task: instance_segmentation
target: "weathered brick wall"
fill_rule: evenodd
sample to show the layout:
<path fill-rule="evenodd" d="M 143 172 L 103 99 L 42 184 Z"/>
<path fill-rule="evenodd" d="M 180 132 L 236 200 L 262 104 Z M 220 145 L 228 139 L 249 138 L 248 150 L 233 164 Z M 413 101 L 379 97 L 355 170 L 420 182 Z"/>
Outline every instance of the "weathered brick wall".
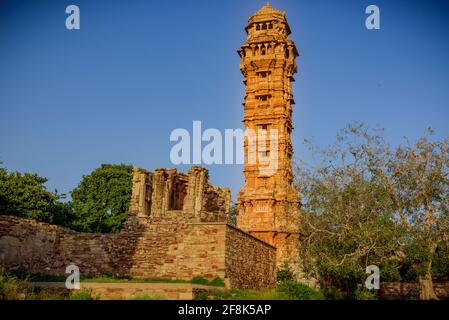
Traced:
<path fill-rule="evenodd" d="M 80 268 L 81 275 L 96 275 L 105 274 L 152 278 L 175 278 L 188 280 L 195 276 L 201 276 L 211 279 L 218 277 L 224 279 L 233 288 L 260 288 L 271 287 L 274 283 L 275 261 L 275 248 L 239 230 L 222 223 L 201 222 L 197 223 L 184 223 L 176 220 L 153 223 L 147 223 L 143 220 L 138 220 L 125 224 L 125 228 L 118 234 L 103 234 L 81 233 L 62 227 L 11 216 L 0 216 L 0 263 L 8 269 L 20 267 L 31 273 L 65 275 L 65 268 L 72 262 Z"/>
<path fill-rule="evenodd" d="M 114 249 L 113 236 L 76 232 L 69 229 L 32 220 L 8 216 L 0 216 L 0 262 L 8 269 L 20 267 L 31 273 L 50 274 L 65 274 L 65 267 L 74 262 L 84 274 L 113 274 L 113 265 L 111 258 L 111 253 Z"/>
<path fill-rule="evenodd" d="M 230 283 L 230 287 L 246 289 L 255 289 L 274 288 L 276 279 L 276 248 L 234 227 L 228 226 L 226 234 L 226 273 Z"/>
<path fill-rule="evenodd" d="M 419 284 L 417 283 L 385 282 L 381 282 L 380 285 L 379 296 L 383 299 L 417 299 L 419 296 Z M 435 282 L 434 280 L 433 284 L 435 293 L 439 299 L 449 299 L 449 282 Z"/>

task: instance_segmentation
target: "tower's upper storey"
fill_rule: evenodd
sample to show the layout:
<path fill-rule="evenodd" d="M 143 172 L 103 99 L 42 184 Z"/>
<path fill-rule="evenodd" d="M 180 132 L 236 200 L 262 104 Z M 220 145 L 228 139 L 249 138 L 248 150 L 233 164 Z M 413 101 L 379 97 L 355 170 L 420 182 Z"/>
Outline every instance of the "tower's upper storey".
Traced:
<path fill-rule="evenodd" d="M 247 26 L 245 27 L 248 37 L 244 45 L 248 45 L 256 43 L 285 41 L 294 46 L 293 40 L 287 39 L 291 31 L 287 21 L 285 12 L 274 9 L 267 3 L 249 18 Z M 298 55 L 296 48 L 294 48 L 294 53 Z"/>
<path fill-rule="evenodd" d="M 292 74 L 296 72 L 295 58 L 299 55 L 293 40 L 289 39 L 291 31 L 287 21 L 285 12 L 274 9 L 268 3 L 251 16 L 245 29 L 248 35 L 247 39 L 238 52 L 242 60 L 241 69 L 246 78 L 248 69 L 256 69 L 265 68 L 265 64 L 269 65 L 274 61 L 286 61 L 286 68 L 289 70 L 288 73 Z"/>

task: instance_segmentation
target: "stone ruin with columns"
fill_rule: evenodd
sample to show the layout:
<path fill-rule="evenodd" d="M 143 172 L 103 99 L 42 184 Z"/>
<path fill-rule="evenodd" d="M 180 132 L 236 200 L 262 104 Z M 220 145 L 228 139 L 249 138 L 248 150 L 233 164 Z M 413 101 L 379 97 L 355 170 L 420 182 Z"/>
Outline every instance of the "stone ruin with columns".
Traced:
<path fill-rule="evenodd" d="M 212 186 L 208 180 L 208 172 L 204 167 L 193 166 L 188 173 L 182 173 L 175 169 L 156 169 L 154 173 L 138 168 L 133 168 L 133 180 L 132 195 L 129 212 L 131 216 L 138 218 L 140 222 L 145 221 L 145 223 L 172 220 L 178 220 L 194 222 L 226 222 L 229 211 L 229 205 L 231 201 L 231 197 L 230 190 L 226 188 L 220 188 Z"/>

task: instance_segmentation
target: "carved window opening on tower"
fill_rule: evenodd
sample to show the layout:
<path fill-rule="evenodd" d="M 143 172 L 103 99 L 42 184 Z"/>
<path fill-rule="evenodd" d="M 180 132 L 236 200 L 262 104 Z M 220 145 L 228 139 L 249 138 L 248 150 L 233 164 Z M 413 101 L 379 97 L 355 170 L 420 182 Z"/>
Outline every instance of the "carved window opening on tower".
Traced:
<path fill-rule="evenodd" d="M 264 102 L 268 102 L 270 98 L 270 96 L 268 95 L 262 95 L 258 96 L 259 101 Z"/>
<path fill-rule="evenodd" d="M 257 76 L 260 78 L 264 79 L 264 81 L 268 80 L 268 82 L 271 78 L 271 72 L 269 71 L 259 71 L 258 73 L 257 71 Z"/>

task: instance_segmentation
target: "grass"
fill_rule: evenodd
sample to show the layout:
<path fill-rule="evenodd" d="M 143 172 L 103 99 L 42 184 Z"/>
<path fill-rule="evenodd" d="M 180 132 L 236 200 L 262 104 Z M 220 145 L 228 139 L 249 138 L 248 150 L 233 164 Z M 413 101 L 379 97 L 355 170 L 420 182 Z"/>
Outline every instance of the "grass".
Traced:
<path fill-rule="evenodd" d="M 25 284 L 14 276 L 4 272 L 1 268 L 0 270 L 0 300 L 13 300 L 20 299 L 22 300 L 26 298 L 26 292 L 27 288 Z"/>
<path fill-rule="evenodd" d="M 215 300 L 322 300 L 326 298 L 321 291 L 311 288 L 304 284 L 293 281 L 283 281 L 278 284 L 277 289 L 267 290 L 238 290 L 236 289 L 219 291 L 215 291 L 208 293 L 201 293 L 196 296 L 196 300 L 204 300 L 208 299 Z"/>
<path fill-rule="evenodd" d="M 206 285 L 211 286 L 224 287 L 225 285 L 224 281 L 217 277 L 211 280 L 198 276 L 194 277 L 190 280 L 177 279 L 171 278 L 134 278 L 127 276 L 100 275 L 98 276 L 80 276 L 80 282 L 110 283 L 186 283 Z M 13 274 L 19 279 L 28 281 L 33 282 L 66 282 L 66 276 L 54 275 L 32 274 L 26 274 L 22 272 L 17 272 Z"/>
<path fill-rule="evenodd" d="M 98 299 L 98 297 L 93 297 L 90 290 L 83 289 L 70 292 L 70 294 L 38 288 L 30 288 L 27 284 L 27 280 L 20 279 L 15 275 L 6 272 L 0 268 L 0 300 L 67 300 L 65 299 L 74 300 L 91 300 Z"/>
<path fill-rule="evenodd" d="M 209 280 L 205 278 L 200 276 L 195 276 L 197 277 L 193 277 L 190 281 L 190 283 L 195 284 L 206 285 L 211 286 L 224 287 L 225 285 L 224 281 L 220 278 L 216 277 L 213 279 L 209 281 Z"/>
<path fill-rule="evenodd" d="M 78 290 L 73 290 L 70 294 L 68 299 L 71 300 L 99 300 L 99 296 L 92 296 L 92 291 L 89 289 L 82 289 Z"/>
<path fill-rule="evenodd" d="M 30 281 L 61 282 L 65 281 L 65 276 L 27 275 L 24 280 L 20 279 L 16 276 L 0 270 L 0 299 L 13 300 L 21 299 L 34 300 L 98 300 L 99 296 L 93 296 L 90 289 L 75 290 L 65 294 L 58 292 L 54 292 L 48 289 L 30 288 L 27 286 L 26 281 Z M 313 289 L 303 284 L 292 281 L 281 281 L 276 289 L 268 290 L 216 290 L 209 292 L 201 292 L 196 297 L 197 300 L 204 300 L 208 299 L 219 300 L 315 300 L 324 299 L 324 295 L 321 291 Z M 190 281 L 184 280 L 165 278 L 156 278 L 136 279 L 128 277 L 118 277 L 103 275 L 104 276 L 82 278 L 82 281 L 89 282 L 137 282 L 135 283 L 150 282 L 188 283 L 224 287 L 224 281 L 218 277 L 211 280 L 198 276 L 194 277 Z M 154 296 L 146 294 L 142 294 L 131 298 L 134 300 L 164 300 L 165 298 L 161 296 Z"/>
<path fill-rule="evenodd" d="M 208 299 L 217 300 L 289 300 L 289 297 L 285 293 L 279 292 L 275 290 L 243 290 L 231 289 L 233 290 L 215 291 L 208 294 L 201 294 L 196 297 L 197 300 L 204 300 Z"/>

